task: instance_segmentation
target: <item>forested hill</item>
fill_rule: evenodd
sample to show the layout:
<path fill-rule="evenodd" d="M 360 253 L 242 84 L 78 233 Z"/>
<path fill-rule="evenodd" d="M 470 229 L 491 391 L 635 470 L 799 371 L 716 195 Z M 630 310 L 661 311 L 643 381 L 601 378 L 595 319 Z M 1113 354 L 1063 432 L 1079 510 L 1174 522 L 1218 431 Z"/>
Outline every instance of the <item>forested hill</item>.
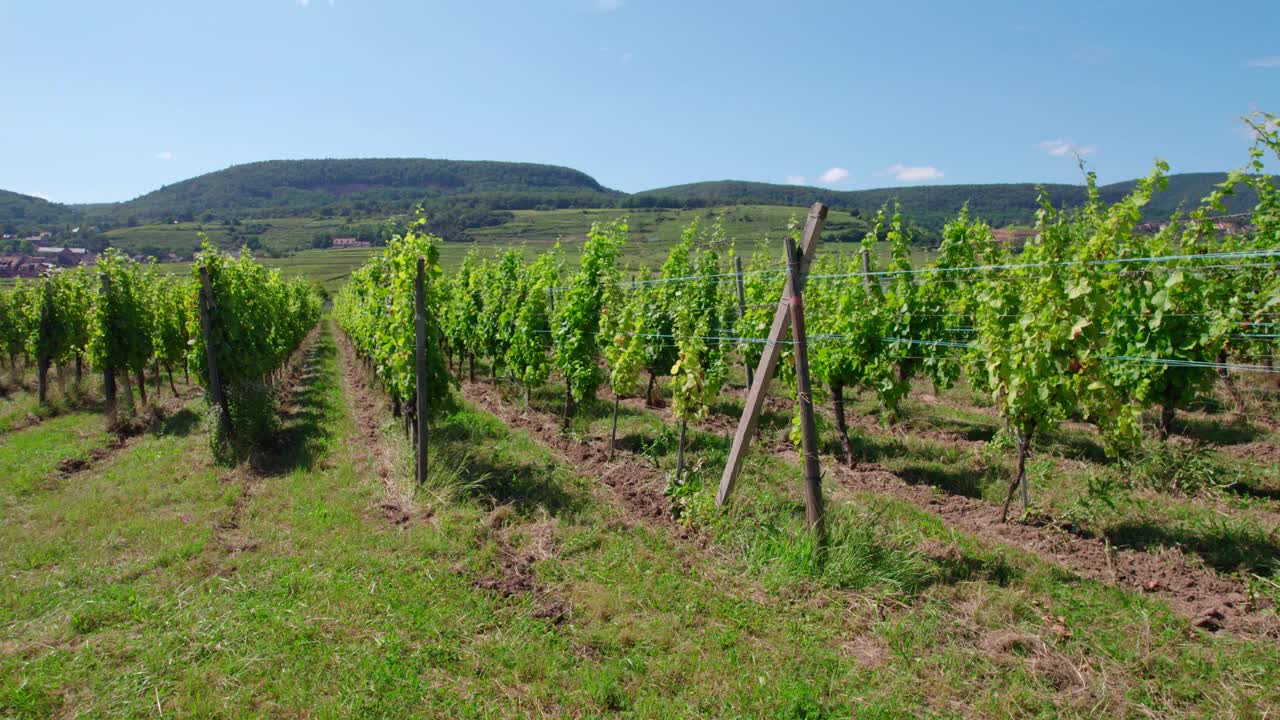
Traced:
<path fill-rule="evenodd" d="M 967 203 L 974 214 L 996 226 L 1032 222 L 1039 192 L 1043 190 L 1055 206 L 1078 206 L 1084 202 L 1087 193 L 1083 185 L 1053 184 L 996 184 L 932 185 L 848 191 L 837 191 L 825 188 L 726 180 L 682 185 L 646 191 L 629 196 L 625 203 L 635 207 L 676 207 L 690 203 L 712 205 L 735 204 L 757 204 L 802 206 L 821 201 L 835 208 L 872 213 L 889 201 L 899 200 L 905 213 L 912 221 L 929 228 L 939 228 Z M 1157 194 L 1148 208 L 1147 216 L 1165 218 L 1179 210 L 1192 208 L 1226 177 L 1226 173 L 1190 173 L 1170 176 L 1166 192 Z M 1104 200 L 1113 202 L 1132 190 L 1136 181 L 1131 180 L 1099 187 Z M 1227 205 L 1232 212 L 1247 210 L 1256 202 L 1251 192 L 1229 199 Z"/>
<path fill-rule="evenodd" d="M 449 240 L 467 239 L 469 230 L 500 225 L 512 221 L 511 211 L 566 208 L 682 208 L 737 204 L 783 205 L 799 208 L 817 201 L 865 215 L 896 199 L 914 224 L 936 231 L 967 202 L 973 213 L 997 226 L 1031 223 L 1038 204 L 1036 184 L 929 185 L 852 191 L 737 181 L 704 182 L 628 194 L 606 188 L 589 175 L 567 167 L 522 163 L 419 159 L 271 160 L 235 166 L 169 185 L 130 201 L 89 205 L 63 205 L 0 190 L 0 226 L 8 232 L 60 225 L 85 224 L 103 228 L 189 221 L 205 223 L 288 217 L 367 219 L 407 213 L 422 204 L 430 220 L 429 229 Z M 1192 207 L 1226 176 L 1220 172 L 1171 175 L 1167 192 L 1157 195 L 1146 216 L 1166 218 L 1178 209 Z M 1057 184 L 1044 186 L 1055 206 L 1082 204 L 1086 191 L 1080 185 Z M 1103 198 L 1115 201 L 1133 186 L 1133 181 L 1102 186 Z M 1250 195 L 1231 199 L 1231 211 L 1247 210 L 1254 202 Z"/>
<path fill-rule="evenodd" d="M 39 198 L 8 191 L 0 190 L 0 223 L 28 226 L 39 226 L 71 222 L 76 218 L 76 212 L 68 207 Z"/>
<path fill-rule="evenodd" d="M 252 216 L 369 213 L 404 210 L 419 202 L 451 196 L 462 196 L 491 208 L 508 209 L 567 206 L 596 207 L 613 204 L 622 194 L 605 188 L 585 173 L 567 167 L 522 163 L 417 159 L 354 159 L 350 160 L 283 160 L 243 164 L 176 183 L 116 206 L 111 214 L 145 221 L 166 217 L 198 216 L 202 214 Z"/>

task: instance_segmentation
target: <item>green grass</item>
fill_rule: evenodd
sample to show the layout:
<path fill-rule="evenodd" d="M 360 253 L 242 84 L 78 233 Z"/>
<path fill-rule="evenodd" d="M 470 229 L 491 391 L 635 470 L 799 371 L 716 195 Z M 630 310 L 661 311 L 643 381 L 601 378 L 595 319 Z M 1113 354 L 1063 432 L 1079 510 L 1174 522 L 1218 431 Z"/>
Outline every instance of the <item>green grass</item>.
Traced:
<path fill-rule="evenodd" d="M 101 414 L 93 412 L 75 412 L 53 418 L 35 426 L 0 436 L 0 497 L 4 498 L 6 504 L 13 501 L 15 496 L 32 492 L 53 473 L 60 461 L 71 458 L 85 458 L 92 449 L 107 445 L 110 441 Z"/>
<path fill-rule="evenodd" d="M 342 358 L 326 328 L 308 355 L 300 389 L 282 417 L 280 461 L 260 469 L 218 467 L 209 459 L 204 424 L 184 423 L 182 432 L 148 436 L 66 482 L 36 483 L 3 505 L 0 546 L 0 717 L 706 717 L 1260 717 L 1279 702 L 1280 653 L 1274 643 L 1195 634 L 1158 601 L 1075 578 L 1025 553 L 982 545 L 909 506 L 864 494 L 832 492 L 832 560 L 819 567 L 806 546 L 794 462 L 756 454 L 732 513 L 712 514 L 705 503 L 725 443 L 720 435 L 695 431 L 686 517 L 699 520 L 702 534 L 682 540 L 675 528 L 638 522 L 623 511 L 614 494 L 527 434 L 467 404 L 432 427 L 433 473 L 426 488 L 413 493 L 407 444 L 389 418 L 370 437 L 352 412 L 354 396 L 336 374 Z M 620 435 L 652 438 L 664 424 L 653 412 L 627 412 Z M 604 403 L 586 405 L 572 432 L 598 436 L 609 417 Z M 559 393 L 551 385 L 536 396 L 537 406 L 553 408 Z M 389 514 L 381 470 L 403 506 Z M 0 458 L 22 456 L 10 446 L 31 428 L 0 444 Z M 1073 632 L 1066 637 L 1050 629 L 1058 615 Z M 673 461 L 669 446 L 653 456 L 665 468 Z M 66 449 L 67 440 L 50 435 L 44 443 Z M 516 578 L 511 593 L 491 589 Z"/>

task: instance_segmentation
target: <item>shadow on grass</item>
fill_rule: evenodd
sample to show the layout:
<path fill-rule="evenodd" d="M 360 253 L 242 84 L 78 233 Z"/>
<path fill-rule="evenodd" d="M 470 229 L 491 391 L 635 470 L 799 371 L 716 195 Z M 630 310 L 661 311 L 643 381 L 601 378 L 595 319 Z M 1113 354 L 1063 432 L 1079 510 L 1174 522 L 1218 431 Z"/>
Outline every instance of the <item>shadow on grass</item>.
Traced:
<path fill-rule="evenodd" d="M 313 343 L 308 352 L 290 402 L 279 410 L 280 427 L 268 443 L 250 456 L 250 461 L 255 470 L 266 475 L 275 476 L 313 468 L 318 460 L 331 446 L 334 421 L 341 413 L 336 367 L 337 348 L 329 333 L 321 333 Z"/>
<path fill-rule="evenodd" d="M 202 415 L 189 408 L 183 408 L 174 414 L 164 419 L 155 430 L 156 434 L 165 436 L 186 437 L 196 430 L 201 425 Z"/>
<path fill-rule="evenodd" d="M 978 499 L 983 497 L 982 490 L 986 476 L 986 472 L 957 466 L 949 467 L 934 463 L 912 463 L 895 469 L 895 473 L 911 484 L 924 484 L 936 487 L 949 494 Z"/>
<path fill-rule="evenodd" d="M 1095 464 L 1104 465 L 1111 462 L 1104 447 L 1097 439 L 1082 432 L 1064 429 L 1047 435 L 1037 443 L 1048 452 L 1068 458 L 1090 462 Z"/>
<path fill-rule="evenodd" d="M 988 442 L 992 440 L 998 431 L 998 425 L 988 424 L 948 417 L 935 417 L 920 421 L 914 424 L 950 432 L 965 440 L 975 442 Z"/>
<path fill-rule="evenodd" d="M 465 495 L 487 499 L 494 505 L 511 505 L 523 515 L 541 509 L 555 516 L 578 513 L 586 504 L 586 498 L 569 487 L 558 475 L 555 462 L 541 463 L 522 456 L 517 443 L 507 442 L 511 431 L 497 418 L 484 413 L 460 411 L 442 420 L 432 427 L 431 441 L 434 455 L 451 462 L 452 480 Z M 482 448 L 485 454 L 481 455 L 476 450 Z"/>
<path fill-rule="evenodd" d="M 938 585 L 954 585 L 962 582 L 985 581 L 1004 587 L 1020 577 L 1021 571 L 1009 564 L 1004 556 L 978 556 L 960 553 L 956 553 L 940 557 L 931 557 L 938 574 L 934 583 Z"/>
<path fill-rule="evenodd" d="M 1145 521 L 1127 521 L 1107 529 L 1105 535 L 1116 546 L 1128 546 L 1141 550 L 1151 547 L 1179 547 L 1198 556 L 1207 564 L 1221 572 L 1234 573 L 1242 568 L 1261 575 L 1270 575 L 1276 569 L 1276 558 L 1280 556 L 1280 542 L 1269 536 L 1259 527 L 1246 527 L 1215 523 L 1200 528 L 1184 528 L 1149 520 Z"/>
<path fill-rule="evenodd" d="M 1226 488 L 1226 491 L 1239 496 L 1280 501 L 1280 487 L 1270 487 L 1257 484 L 1253 481 L 1240 481 Z"/>
<path fill-rule="evenodd" d="M 1238 417 L 1230 418 L 1225 421 L 1213 420 L 1191 416 L 1181 415 L 1175 419 L 1175 434 L 1217 445 L 1231 445 L 1242 444 L 1254 441 L 1265 435 L 1265 432 L 1254 426 L 1244 419 Z"/>

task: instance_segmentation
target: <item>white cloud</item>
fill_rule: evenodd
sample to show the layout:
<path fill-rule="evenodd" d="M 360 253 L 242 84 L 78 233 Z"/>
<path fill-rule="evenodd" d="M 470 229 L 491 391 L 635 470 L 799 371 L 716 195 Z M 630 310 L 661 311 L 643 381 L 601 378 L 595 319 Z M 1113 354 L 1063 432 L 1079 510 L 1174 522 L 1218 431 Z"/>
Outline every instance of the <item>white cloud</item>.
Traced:
<path fill-rule="evenodd" d="M 175 159 L 174 152 L 165 150 L 167 151 L 158 152 L 155 156 L 156 159 L 164 161 L 169 161 Z"/>
<path fill-rule="evenodd" d="M 1093 145 L 1078 145 L 1072 141 L 1060 139 L 1040 141 L 1037 146 L 1042 150 L 1052 156 L 1060 157 L 1070 155 L 1086 156 L 1095 153 L 1098 149 Z"/>
<path fill-rule="evenodd" d="M 603 12 L 613 12 L 619 10 L 624 4 L 624 0 L 595 0 L 595 6 L 598 11 Z"/>
<path fill-rule="evenodd" d="M 309 7 L 311 0 L 296 0 L 297 5 L 301 7 Z"/>
<path fill-rule="evenodd" d="M 838 183 L 848 178 L 850 174 L 848 169 L 840 167 L 832 167 L 825 171 L 819 178 L 820 182 L 827 184 L 833 184 Z"/>
<path fill-rule="evenodd" d="M 806 178 L 803 176 L 794 175 L 790 175 L 785 178 L 785 183 L 789 185 L 806 185 Z"/>
<path fill-rule="evenodd" d="M 1280 68 L 1280 56 L 1267 56 L 1249 60 L 1245 65 L 1252 68 Z"/>
<path fill-rule="evenodd" d="M 32 197 L 34 197 L 50 202 L 54 202 L 54 199 L 49 195 L 45 193 L 39 192 L 31 192 L 26 194 Z"/>
<path fill-rule="evenodd" d="M 900 182 L 919 182 L 943 179 L 944 173 L 933 165 L 919 166 L 913 166 L 901 164 L 892 164 L 884 171 Z"/>

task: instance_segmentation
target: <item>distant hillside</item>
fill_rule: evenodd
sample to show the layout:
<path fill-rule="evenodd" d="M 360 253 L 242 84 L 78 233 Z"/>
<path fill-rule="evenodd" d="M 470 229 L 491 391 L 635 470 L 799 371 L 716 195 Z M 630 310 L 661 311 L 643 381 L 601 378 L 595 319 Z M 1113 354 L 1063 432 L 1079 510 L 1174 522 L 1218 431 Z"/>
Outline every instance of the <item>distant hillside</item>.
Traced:
<path fill-rule="evenodd" d="M 997 226 L 1032 222 L 1037 206 L 1037 198 L 1041 187 L 1056 206 L 1078 206 L 1085 201 L 1085 186 L 1061 184 L 999 184 L 933 185 L 850 191 L 837 191 L 825 188 L 735 181 L 716 181 L 660 188 L 630 195 L 624 202 L 632 207 L 673 207 L 691 203 L 711 205 L 738 204 L 759 204 L 803 206 L 822 201 L 831 207 L 872 214 L 888 201 L 899 200 L 907 217 L 923 226 L 938 229 L 966 203 L 977 216 Z M 1193 207 L 1226 177 L 1225 173 L 1193 173 L 1170 176 L 1168 190 L 1155 196 L 1147 212 L 1152 217 L 1167 217 L 1178 210 Z M 1100 186 L 1102 197 L 1109 202 L 1119 199 L 1133 188 L 1135 180 Z M 1228 207 L 1233 212 L 1247 210 L 1256 202 L 1251 192 L 1229 200 Z"/>
<path fill-rule="evenodd" d="M 934 240 L 942 226 L 967 202 L 974 214 L 997 226 L 1033 222 L 1038 189 L 1034 184 L 931 185 L 851 191 L 730 180 L 682 185 L 628 194 L 606 188 L 585 173 L 567 167 L 522 163 L 420 159 L 331 159 L 266 161 L 240 165 L 185 180 L 125 202 L 66 206 L 0 190 L 0 224 L 8 233 L 48 228 L 60 239 L 89 243 L 91 234 L 104 234 L 107 242 L 141 248 L 188 251 L 200 230 L 223 238 L 226 244 L 264 242 L 283 248 L 325 243 L 325 234 L 347 233 L 376 236 L 387 217 L 407 214 L 420 204 L 426 210 L 429 230 L 447 240 L 462 241 L 514 222 L 516 211 L 582 209 L 697 209 L 715 206 L 775 206 L 800 209 L 818 200 L 864 218 L 896 198 L 924 243 Z M 1171 175 L 1168 190 L 1155 198 L 1146 213 L 1149 218 L 1164 218 L 1181 208 L 1192 207 L 1226 176 L 1220 172 Z M 1082 185 L 1054 184 L 1043 187 L 1056 206 L 1079 206 L 1086 196 Z M 1102 186 L 1103 197 L 1112 202 L 1133 188 L 1134 180 Z M 1247 210 L 1255 202 L 1252 193 L 1229 201 L 1231 211 Z"/>
<path fill-rule="evenodd" d="M 118 221 L 135 221 L 212 219 L 404 212 L 419 202 L 450 198 L 456 203 L 482 205 L 489 209 L 529 209 L 537 207 L 587 207 L 613 204 L 621 194 L 603 187 L 591 177 L 571 168 L 523 163 L 413 159 L 354 159 L 350 160 L 284 160 L 244 164 L 192 178 L 110 207 L 106 213 Z M 95 214 L 105 211 L 102 206 L 95 207 Z"/>
<path fill-rule="evenodd" d="M 74 221 L 78 213 L 66 206 L 50 202 L 41 198 L 0 190 L 0 225 L 13 226 L 15 230 L 20 227 L 57 224 Z"/>

